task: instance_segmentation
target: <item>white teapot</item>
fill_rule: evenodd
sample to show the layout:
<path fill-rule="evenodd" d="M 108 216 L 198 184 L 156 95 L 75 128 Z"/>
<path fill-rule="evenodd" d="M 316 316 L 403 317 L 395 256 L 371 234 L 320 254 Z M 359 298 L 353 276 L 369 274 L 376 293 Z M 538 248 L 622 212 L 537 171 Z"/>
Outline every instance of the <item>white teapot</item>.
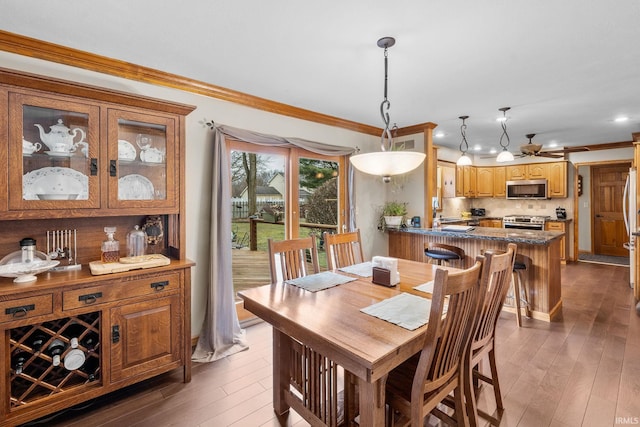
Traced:
<path fill-rule="evenodd" d="M 75 151 L 76 144 L 84 143 L 86 135 L 83 129 L 79 128 L 70 129 L 63 124 L 62 119 L 58 119 L 57 124 L 50 126 L 50 132 L 46 134 L 41 124 L 34 124 L 39 130 L 40 134 L 40 138 L 44 144 L 48 147 L 50 151 L 65 151 L 70 152 Z M 78 134 L 80 135 L 80 140 L 76 143 L 73 142 Z"/>

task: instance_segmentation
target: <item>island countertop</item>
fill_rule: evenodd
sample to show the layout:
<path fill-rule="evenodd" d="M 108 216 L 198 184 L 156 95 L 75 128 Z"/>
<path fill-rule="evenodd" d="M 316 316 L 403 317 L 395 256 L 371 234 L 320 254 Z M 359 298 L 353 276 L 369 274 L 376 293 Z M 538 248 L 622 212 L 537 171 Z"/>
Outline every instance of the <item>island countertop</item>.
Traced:
<path fill-rule="evenodd" d="M 441 228 L 408 228 L 388 229 L 389 243 L 388 254 L 392 257 L 407 259 L 424 262 L 428 261 L 424 251 L 426 246 L 431 242 L 444 243 L 461 248 L 466 253 L 462 264 L 467 268 L 472 265 L 476 257 L 487 250 L 506 250 L 508 243 L 517 244 L 517 253 L 530 259 L 530 268 L 523 272 L 523 288 L 528 296 L 532 317 L 540 320 L 551 321 L 562 312 L 561 287 L 561 273 L 560 250 L 561 240 L 564 233 L 560 231 L 544 231 L 482 227 L 474 227 L 469 232 L 446 231 Z"/>
<path fill-rule="evenodd" d="M 508 228 L 475 227 L 471 230 L 466 232 L 454 231 L 446 231 L 444 226 L 436 228 L 414 228 L 410 227 L 393 230 L 398 232 L 411 233 L 432 236 L 442 236 L 462 239 L 489 240 L 512 243 L 522 243 L 534 245 L 549 245 L 552 241 L 560 239 L 566 233 L 559 231 L 549 231 L 527 230 Z"/>

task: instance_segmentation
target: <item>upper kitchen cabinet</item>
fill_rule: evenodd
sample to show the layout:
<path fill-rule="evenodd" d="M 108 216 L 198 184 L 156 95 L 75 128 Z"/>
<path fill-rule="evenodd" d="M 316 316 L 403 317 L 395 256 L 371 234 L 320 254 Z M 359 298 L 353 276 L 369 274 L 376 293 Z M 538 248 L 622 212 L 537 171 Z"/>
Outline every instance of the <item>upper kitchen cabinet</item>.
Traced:
<path fill-rule="evenodd" d="M 567 187 L 567 171 L 568 167 L 566 161 L 557 162 L 549 163 L 548 173 L 547 177 L 548 181 L 548 196 L 556 198 L 564 198 L 568 196 Z"/>
<path fill-rule="evenodd" d="M 456 197 L 467 197 L 471 198 L 476 197 L 477 191 L 477 180 L 476 178 L 477 174 L 476 167 L 471 166 L 456 167 L 456 172 L 455 193 Z"/>
<path fill-rule="evenodd" d="M 0 118 L 0 133 L 7 142 L 0 149 L 0 165 L 10 171 L 6 185 L 0 187 L 0 207 L 4 219 L 27 219 L 50 218 L 53 212 L 62 217 L 85 217 L 89 215 L 105 216 L 139 214 L 141 209 L 147 214 L 177 214 L 181 206 L 180 175 L 183 164 L 184 118 L 194 107 L 87 86 L 0 69 L 0 101 L 6 114 Z"/>
<path fill-rule="evenodd" d="M 547 178 L 548 172 L 548 163 L 534 163 L 532 164 L 524 164 L 512 165 L 506 166 L 506 180 L 520 180 L 543 179 Z"/>
<path fill-rule="evenodd" d="M 494 177 L 493 193 L 493 197 L 498 198 L 502 198 L 506 197 L 506 167 L 504 166 L 493 167 L 494 172 L 493 179 Z"/>
<path fill-rule="evenodd" d="M 476 167 L 476 197 L 494 197 L 494 167 Z"/>

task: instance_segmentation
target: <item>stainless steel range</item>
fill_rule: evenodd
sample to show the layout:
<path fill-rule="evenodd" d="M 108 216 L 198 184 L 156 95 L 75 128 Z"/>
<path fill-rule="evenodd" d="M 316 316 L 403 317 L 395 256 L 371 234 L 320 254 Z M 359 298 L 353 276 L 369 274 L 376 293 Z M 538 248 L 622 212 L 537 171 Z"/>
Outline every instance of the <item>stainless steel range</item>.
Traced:
<path fill-rule="evenodd" d="M 520 229 L 537 230 L 544 230 L 545 221 L 546 221 L 551 217 L 547 216 L 540 216 L 518 215 L 508 215 L 503 218 L 503 227 L 506 228 Z"/>

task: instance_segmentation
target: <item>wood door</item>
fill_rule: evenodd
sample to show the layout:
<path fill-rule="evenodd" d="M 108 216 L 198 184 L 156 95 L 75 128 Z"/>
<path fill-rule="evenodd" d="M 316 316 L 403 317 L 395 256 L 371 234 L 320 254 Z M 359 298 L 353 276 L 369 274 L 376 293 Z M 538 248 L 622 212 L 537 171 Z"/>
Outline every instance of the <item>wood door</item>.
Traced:
<path fill-rule="evenodd" d="M 476 171 L 476 179 L 477 197 L 493 197 L 494 191 L 494 167 L 478 167 Z"/>
<path fill-rule="evenodd" d="M 547 179 L 548 175 L 548 163 L 536 163 L 532 164 L 528 164 L 526 170 L 527 168 L 527 179 Z"/>
<path fill-rule="evenodd" d="M 593 217 L 592 228 L 593 250 L 594 254 L 616 256 L 629 256 L 629 251 L 622 246 L 628 239 L 623 216 L 623 192 L 630 165 L 626 163 L 621 164 L 611 164 L 591 167 L 592 197 L 592 211 Z"/>
<path fill-rule="evenodd" d="M 113 383 L 139 375 L 144 375 L 155 370 L 164 370 L 169 365 L 174 364 L 176 368 L 182 363 L 180 349 L 183 342 L 180 303 L 180 296 L 176 294 L 143 302 L 126 305 L 114 308 L 111 312 L 111 382 Z"/>
<path fill-rule="evenodd" d="M 498 167 L 494 167 L 494 193 L 493 197 L 498 198 L 502 198 L 506 197 L 506 166 L 500 166 Z"/>

